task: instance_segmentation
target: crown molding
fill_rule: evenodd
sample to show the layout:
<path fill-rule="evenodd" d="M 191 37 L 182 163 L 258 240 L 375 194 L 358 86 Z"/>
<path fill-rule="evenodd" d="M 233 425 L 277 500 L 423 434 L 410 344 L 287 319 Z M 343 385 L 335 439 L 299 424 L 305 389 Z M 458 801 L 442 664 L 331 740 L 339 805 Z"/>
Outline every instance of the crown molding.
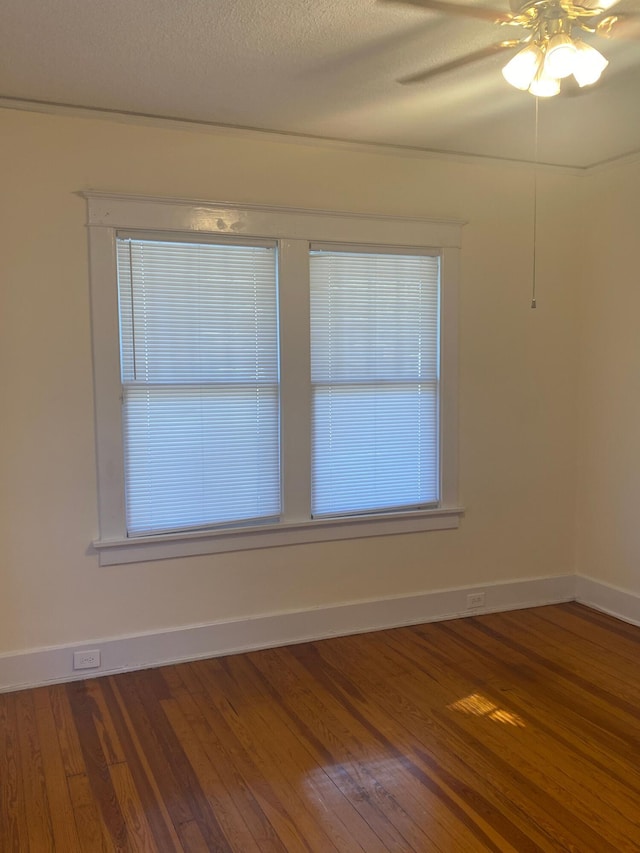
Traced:
<path fill-rule="evenodd" d="M 54 115 L 102 120 L 167 129 L 201 132 L 250 140 L 300 145 L 325 149 L 413 159 L 447 161 L 465 164 L 520 168 L 536 168 L 541 171 L 581 176 L 590 172 L 595 166 L 580 167 L 566 164 L 538 163 L 528 159 L 506 158 L 463 152 L 453 152 L 444 150 L 326 137 L 253 127 L 222 124 L 194 119 L 104 108 L 0 95 L 0 108 Z M 640 157 L 640 150 L 635 156 Z"/>
<path fill-rule="evenodd" d="M 639 150 L 605 160 L 599 162 L 589 167 L 587 171 L 590 174 L 596 174 L 604 171 L 608 171 L 614 168 L 620 168 L 633 165 L 640 163 L 640 150 Z"/>

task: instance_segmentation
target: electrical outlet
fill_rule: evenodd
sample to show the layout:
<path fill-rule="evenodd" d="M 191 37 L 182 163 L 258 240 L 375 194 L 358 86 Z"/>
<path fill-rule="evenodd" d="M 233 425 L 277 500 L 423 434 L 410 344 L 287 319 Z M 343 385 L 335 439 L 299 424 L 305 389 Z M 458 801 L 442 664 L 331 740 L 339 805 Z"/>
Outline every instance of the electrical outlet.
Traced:
<path fill-rule="evenodd" d="M 473 609 L 483 607 L 485 603 L 485 593 L 481 592 L 477 593 L 467 594 L 467 609 Z"/>
<path fill-rule="evenodd" d="M 95 649 L 91 650 L 85 650 L 73 652 L 73 666 L 74 670 L 98 668 L 101 666 L 101 654 L 99 649 Z"/>

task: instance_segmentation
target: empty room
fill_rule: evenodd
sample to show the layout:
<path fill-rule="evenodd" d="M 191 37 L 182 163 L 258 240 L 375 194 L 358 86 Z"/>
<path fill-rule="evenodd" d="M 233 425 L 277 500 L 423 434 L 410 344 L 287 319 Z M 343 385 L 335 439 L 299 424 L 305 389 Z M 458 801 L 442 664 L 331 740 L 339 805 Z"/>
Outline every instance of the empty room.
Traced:
<path fill-rule="evenodd" d="M 3 397 L 0 536 L 0 852 L 17 853 L 128 851 L 434 853 L 559 851 L 613 853 L 640 851 L 640 376 L 638 246 L 640 227 L 640 3 L 413 0 L 234 0 L 0 1 L 0 371 Z"/>

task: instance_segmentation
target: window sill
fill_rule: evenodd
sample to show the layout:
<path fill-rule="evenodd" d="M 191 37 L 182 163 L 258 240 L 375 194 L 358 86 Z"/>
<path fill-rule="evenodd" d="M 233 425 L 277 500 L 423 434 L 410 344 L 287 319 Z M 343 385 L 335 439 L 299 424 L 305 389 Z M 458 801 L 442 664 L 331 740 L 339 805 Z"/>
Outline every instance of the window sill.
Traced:
<path fill-rule="evenodd" d="M 464 509 L 452 507 L 389 515 L 373 515 L 357 518 L 328 519 L 216 531 L 199 531 L 140 538 L 123 538 L 99 539 L 92 543 L 99 555 L 100 566 L 131 563 L 290 545 L 457 528 Z"/>

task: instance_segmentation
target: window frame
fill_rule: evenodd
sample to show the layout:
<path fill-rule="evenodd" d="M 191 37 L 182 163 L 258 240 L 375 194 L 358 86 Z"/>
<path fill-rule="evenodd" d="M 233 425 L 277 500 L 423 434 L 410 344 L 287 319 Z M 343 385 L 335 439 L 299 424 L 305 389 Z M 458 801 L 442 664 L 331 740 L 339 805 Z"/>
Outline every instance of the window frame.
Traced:
<path fill-rule="evenodd" d="M 440 472 L 439 455 L 440 445 L 439 424 L 440 370 L 439 359 L 440 275 L 440 252 L 432 249 L 400 248 L 392 250 L 388 247 L 379 248 L 374 246 L 361 247 L 350 244 L 322 244 L 314 243 L 310 246 L 311 342 L 311 385 L 313 398 L 312 413 L 312 489 L 311 514 L 313 518 L 352 517 L 359 515 L 405 512 L 438 507 L 440 487 Z M 318 406 L 324 389 L 327 398 L 336 404 L 335 413 L 340 421 L 339 412 L 346 399 L 352 399 L 368 392 L 374 396 L 378 413 L 385 410 L 385 393 L 397 394 L 401 387 L 405 394 L 410 384 L 424 388 L 419 394 L 424 406 L 428 397 L 434 400 L 435 442 L 435 466 L 430 468 L 427 453 L 421 459 L 435 474 L 434 483 L 436 494 L 430 497 L 415 495 L 415 499 L 394 504 L 388 491 L 383 490 L 386 498 L 375 507 L 353 507 L 354 466 L 347 463 L 349 499 L 352 503 L 352 509 L 340 508 L 323 511 L 315 506 L 316 485 L 329 475 L 338 458 L 325 458 L 325 465 L 317 472 L 314 454 L 323 452 L 322 439 L 317 440 L 317 425 L 322 419 Z M 374 377 L 367 371 L 370 363 L 367 358 L 366 376 L 362 372 L 362 363 L 356 370 L 353 363 L 358 347 L 364 341 L 360 335 L 364 332 L 368 343 L 374 327 L 365 319 L 361 327 L 355 314 L 356 327 L 349 331 L 350 340 L 354 345 L 353 349 L 345 348 L 344 364 L 348 372 L 344 376 L 329 378 L 331 362 L 334 368 L 344 362 L 339 353 L 342 343 L 340 324 L 351 312 L 351 300 L 342 302 L 347 293 L 353 295 L 351 275 L 366 276 L 366 298 L 376 302 L 390 296 L 390 289 L 400 293 L 407 284 L 407 279 L 399 279 L 395 272 L 385 281 L 383 271 L 377 279 L 377 273 L 371 273 L 366 270 L 376 257 L 383 259 L 383 265 L 393 258 L 430 260 L 437 271 L 435 276 L 437 283 L 435 291 L 436 313 L 435 335 L 424 334 L 434 347 L 435 358 L 432 364 L 434 375 L 428 377 L 412 363 L 411 379 L 404 373 L 400 377 L 396 370 L 389 369 L 386 361 L 383 369 L 386 378 Z M 423 432 L 416 426 L 425 427 L 424 434 L 432 435 L 426 423 L 412 420 L 407 424 L 414 438 Z M 343 272 L 338 272 L 335 259 L 339 257 L 345 260 L 351 271 L 347 278 L 347 286 L 343 289 L 345 282 Z M 332 435 L 332 419 L 326 409 L 323 435 L 324 439 Z M 338 495 L 341 491 L 341 482 L 339 474 L 336 480 L 337 492 L 325 496 L 334 506 Z M 358 410 L 351 401 L 347 405 L 349 420 L 358 418 Z M 400 424 L 395 411 L 389 424 L 396 437 Z M 370 453 L 373 445 L 363 442 L 361 433 L 358 438 L 360 447 Z M 316 263 L 324 264 L 322 272 L 314 268 L 313 254 L 317 252 Z M 324 329 L 325 338 L 314 337 L 314 322 L 316 330 Z M 331 342 L 333 330 L 338 337 L 332 341 L 339 347 L 332 350 Z M 316 301 L 314 308 L 314 294 L 321 293 L 322 304 Z M 428 285 L 420 291 L 423 298 L 427 298 Z M 365 431 L 373 422 L 364 420 L 363 425 Z M 375 478 L 370 481 L 370 487 L 376 491 Z M 340 387 L 346 392 L 343 398 L 340 393 Z M 330 331 L 332 322 L 339 324 Z M 427 387 L 433 388 L 433 394 L 429 394 Z M 400 336 L 396 341 L 402 346 L 402 340 Z M 415 318 L 418 312 L 414 310 L 411 315 Z M 367 303 L 366 315 L 370 317 Z M 322 252 L 327 253 L 323 262 Z M 405 449 L 408 455 L 410 451 L 407 445 Z M 359 474 L 364 474 L 364 470 L 359 469 Z M 314 364 L 314 353 L 318 360 Z M 418 398 L 414 397 L 412 402 L 416 403 Z M 347 410 L 342 408 L 343 416 Z M 370 476 L 371 470 L 364 476 Z M 325 452 L 329 449 L 324 445 Z"/>
<path fill-rule="evenodd" d="M 122 426 L 125 437 L 125 480 L 129 538 L 208 529 L 225 529 L 234 525 L 267 524 L 280 519 L 281 486 L 277 262 L 277 241 L 194 235 L 146 235 L 116 231 L 120 316 L 121 386 L 123 394 Z M 215 289 L 205 288 L 209 297 L 215 299 L 216 308 L 209 314 L 214 339 L 230 350 L 233 322 L 226 312 L 235 297 L 237 280 L 244 287 L 241 312 L 244 320 L 249 309 L 251 331 L 241 324 L 237 329 L 243 342 L 235 357 L 209 362 L 206 345 L 201 351 L 195 337 L 181 338 L 182 321 L 190 324 L 202 317 L 200 298 L 207 300 L 199 279 L 185 292 L 185 276 L 193 276 L 194 264 L 200 269 L 204 261 L 204 276 L 213 268 L 228 271 L 230 278 Z M 172 407 L 181 396 L 184 407 L 171 408 L 171 419 L 183 418 L 188 408 L 213 416 L 221 430 L 219 445 L 203 441 L 205 430 L 202 420 L 182 420 L 182 430 L 171 430 L 180 464 L 165 442 L 173 440 L 167 435 L 160 443 L 160 454 L 150 459 L 146 453 L 166 421 L 153 421 L 155 406 Z M 231 462 L 225 455 L 238 435 L 245 435 L 239 465 L 219 476 L 219 469 L 198 463 L 206 447 L 224 467 Z M 236 515 L 231 511 L 225 519 L 210 516 L 227 512 L 237 496 L 244 493 L 249 500 Z M 134 440 L 129 428 L 135 421 L 142 432 L 148 430 L 145 441 Z M 260 443 L 260 455 L 253 465 L 247 465 L 248 454 L 257 448 L 254 442 Z M 236 421 L 238 394 L 244 393 L 243 419 Z M 154 477 L 168 477 L 163 490 L 150 487 Z M 199 372 L 200 356 L 205 359 L 213 371 Z M 163 530 L 152 507 L 165 515 L 166 526 Z M 172 342 L 184 356 L 176 360 L 170 339 L 177 332 Z M 237 266 L 238 250 L 244 250 L 241 266 Z M 167 299 L 175 300 L 175 309 L 167 310 Z M 183 444 L 184 436 L 190 436 L 196 444 Z M 260 437 L 255 429 L 257 416 L 261 424 Z M 260 359 L 253 349 L 259 339 Z M 134 529 L 144 519 L 147 529 Z"/>
<path fill-rule="evenodd" d="M 82 192 L 87 204 L 93 347 L 99 523 L 99 534 L 93 543 L 102 566 L 276 546 L 454 528 L 459 525 L 457 436 L 458 294 L 462 221 L 432 220 L 214 202 Z M 281 405 L 282 519 L 275 523 L 133 537 L 127 537 L 124 501 L 124 450 L 122 433 L 118 296 L 116 260 L 116 234 L 120 232 L 165 235 L 242 238 L 277 240 L 278 248 Z M 436 253 L 441 258 L 440 335 L 440 500 L 437 507 L 408 511 L 312 519 L 310 513 L 311 409 L 309 287 L 309 252 L 311 245 L 335 243 L 355 249 L 371 248 Z"/>

